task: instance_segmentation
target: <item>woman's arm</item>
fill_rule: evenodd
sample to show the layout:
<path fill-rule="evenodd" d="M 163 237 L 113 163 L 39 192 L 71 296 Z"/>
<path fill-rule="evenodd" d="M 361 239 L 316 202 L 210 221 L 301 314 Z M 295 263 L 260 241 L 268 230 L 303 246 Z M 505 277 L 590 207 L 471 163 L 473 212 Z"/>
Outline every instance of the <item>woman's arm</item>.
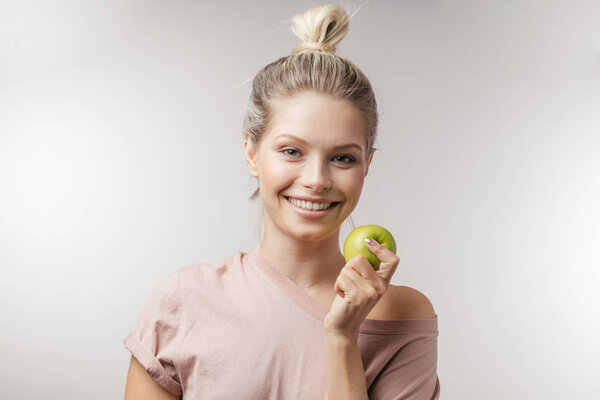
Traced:
<path fill-rule="evenodd" d="M 128 375 L 125 392 L 125 400 L 179 400 L 181 396 L 177 396 L 167 391 L 160 386 L 147 374 L 143 365 L 132 355 Z"/>
<path fill-rule="evenodd" d="M 326 332 L 326 366 L 327 400 L 368 400 L 365 373 L 360 352 L 358 347 L 357 338 Z"/>
<path fill-rule="evenodd" d="M 342 399 L 346 400 L 363 399 L 369 400 L 367 389 L 365 373 L 360 352 L 358 346 L 357 336 L 350 336 L 339 333 L 330 332 L 326 331 L 326 362 L 327 400 L 333 400 Z M 391 285 L 381 302 L 380 319 L 389 320 L 412 319 L 423 319 L 434 318 L 436 314 L 432 304 L 424 294 L 412 288 L 405 286 L 395 286 Z M 435 395 L 439 397 L 439 382 L 436 377 L 436 384 Z"/>

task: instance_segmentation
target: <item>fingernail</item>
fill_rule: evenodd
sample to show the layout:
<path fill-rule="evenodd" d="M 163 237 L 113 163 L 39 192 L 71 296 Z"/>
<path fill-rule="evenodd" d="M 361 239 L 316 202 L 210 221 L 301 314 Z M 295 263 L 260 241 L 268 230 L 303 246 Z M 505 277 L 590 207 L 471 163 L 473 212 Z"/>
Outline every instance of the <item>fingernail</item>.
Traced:
<path fill-rule="evenodd" d="M 364 241 L 365 241 L 367 245 L 376 245 L 374 244 L 378 242 L 376 242 L 373 240 L 369 238 L 365 238 Z"/>

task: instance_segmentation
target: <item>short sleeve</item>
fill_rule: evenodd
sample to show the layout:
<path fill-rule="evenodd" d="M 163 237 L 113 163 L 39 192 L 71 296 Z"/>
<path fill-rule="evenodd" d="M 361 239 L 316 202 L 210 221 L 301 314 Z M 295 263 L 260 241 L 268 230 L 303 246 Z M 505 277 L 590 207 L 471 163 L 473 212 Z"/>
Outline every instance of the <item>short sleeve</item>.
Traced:
<path fill-rule="evenodd" d="M 123 341 L 124 345 L 143 366 L 148 374 L 163 388 L 174 395 L 182 395 L 182 387 L 176 368 L 174 356 L 181 330 L 180 325 L 181 305 L 179 291 L 179 271 L 172 274 L 158 284 L 142 311 L 133 330 Z"/>
<path fill-rule="evenodd" d="M 437 334 L 417 337 L 399 349 L 376 378 L 369 389 L 369 400 L 438 400 L 440 393 L 440 385 L 437 373 Z"/>

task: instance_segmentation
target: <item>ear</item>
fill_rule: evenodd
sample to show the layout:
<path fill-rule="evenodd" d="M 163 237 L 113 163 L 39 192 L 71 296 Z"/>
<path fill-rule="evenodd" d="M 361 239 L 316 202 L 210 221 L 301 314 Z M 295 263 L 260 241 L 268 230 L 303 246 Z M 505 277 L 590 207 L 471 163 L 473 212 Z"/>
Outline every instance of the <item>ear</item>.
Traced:
<path fill-rule="evenodd" d="M 371 150 L 368 161 L 367 167 L 365 173 L 365 177 L 367 176 L 370 165 L 374 154 L 377 149 L 378 148 L 373 147 Z"/>
<path fill-rule="evenodd" d="M 244 139 L 248 141 L 244 143 L 245 149 L 245 155 L 250 174 L 254 177 L 259 177 L 258 170 L 258 156 L 257 158 L 258 153 L 256 148 L 252 140 L 248 137 L 247 133 L 244 133 Z"/>

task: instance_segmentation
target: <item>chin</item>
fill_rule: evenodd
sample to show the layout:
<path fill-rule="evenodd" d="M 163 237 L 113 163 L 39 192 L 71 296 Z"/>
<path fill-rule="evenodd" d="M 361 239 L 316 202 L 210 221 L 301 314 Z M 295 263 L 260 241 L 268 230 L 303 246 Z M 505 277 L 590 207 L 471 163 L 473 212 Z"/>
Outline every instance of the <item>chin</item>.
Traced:
<path fill-rule="evenodd" d="M 288 231 L 290 236 L 302 241 L 310 241 L 314 242 L 326 239 L 340 231 L 340 226 L 338 225 L 332 227 L 323 225 L 304 228 L 300 226 L 296 225 L 290 227 Z"/>

